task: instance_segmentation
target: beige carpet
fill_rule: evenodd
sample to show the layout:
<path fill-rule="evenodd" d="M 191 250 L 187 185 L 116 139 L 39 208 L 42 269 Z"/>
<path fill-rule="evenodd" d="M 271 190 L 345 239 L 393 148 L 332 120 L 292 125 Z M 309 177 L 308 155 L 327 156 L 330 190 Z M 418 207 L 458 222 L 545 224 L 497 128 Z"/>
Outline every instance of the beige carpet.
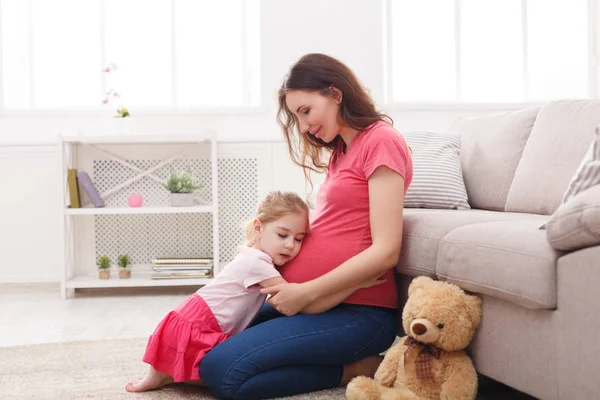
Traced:
<path fill-rule="evenodd" d="M 124 388 L 127 382 L 135 378 L 142 377 L 147 370 L 147 365 L 140 361 L 147 342 L 145 339 L 126 339 L 59 343 L 9 347 L 0 347 L 0 395 L 1 399 L 22 400 L 68 400 L 91 399 L 113 400 L 124 399 L 214 399 L 205 389 L 193 386 L 183 385 L 167 387 L 160 390 L 138 394 L 127 393 Z M 345 399 L 344 389 L 339 388 L 292 397 L 289 399 L 306 400 L 310 399 L 323 400 Z"/>

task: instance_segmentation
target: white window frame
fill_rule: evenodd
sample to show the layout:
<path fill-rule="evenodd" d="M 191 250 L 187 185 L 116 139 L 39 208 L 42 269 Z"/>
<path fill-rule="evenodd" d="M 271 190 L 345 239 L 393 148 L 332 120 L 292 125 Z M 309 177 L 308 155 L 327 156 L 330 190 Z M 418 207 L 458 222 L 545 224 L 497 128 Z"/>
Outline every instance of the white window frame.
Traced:
<path fill-rule="evenodd" d="M 490 110 L 515 110 L 545 104 L 546 102 L 527 101 L 523 102 L 501 102 L 497 103 L 481 102 L 476 103 L 459 101 L 441 102 L 425 102 L 421 101 L 409 102 L 398 102 L 393 100 L 393 73 L 392 12 L 392 0 L 384 0 L 383 15 L 384 37 L 384 100 L 385 108 L 389 110 L 408 111 L 417 111 Z M 598 22 L 600 18 L 598 6 L 598 0 L 587 0 L 588 17 L 588 98 L 595 98 L 599 96 L 598 85 L 600 78 L 600 69 L 598 65 L 598 35 L 600 31 Z M 460 20 L 461 0 L 447 0 L 454 1 L 456 56 L 456 88 L 457 98 L 460 98 L 461 89 L 460 84 Z M 522 49 L 523 53 L 524 89 L 526 98 L 528 85 L 527 76 L 528 67 L 527 62 L 527 40 L 524 36 Z M 523 35 L 527 34 L 527 6 L 528 0 L 521 0 Z"/>
<path fill-rule="evenodd" d="M 244 104 L 240 106 L 225 106 L 189 107 L 174 106 L 154 107 L 135 107 L 135 115 L 182 116 L 207 115 L 238 114 L 256 114 L 265 112 L 263 96 L 259 96 L 259 105 L 251 105 L 251 86 L 248 79 L 250 70 L 247 64 L 249 50 L 246 39 L 247 29 L 248 10 L 246 1 L 242 1 L 242 54 L 243 94 Z M 33 42 L 32 5 L 31 0 L 22 0 L 27 2 L 29 24 L 28 47 L 29 85 L 29 107 L 25 109 L 5 109 L 2 86 L 4 73 L 3 68 L 3 49 L 0 44 L 0 117 L 9 117 L 32 116 L 36 117 L 51 116 L 67 116 L 114 115 L 114 108 L 103 106 L 75 109 L 63 108 L 33 107 L 34 94 L 33 65 Z M 99 100 L 105 95 L 107 87 L 107 76 L 103 70 L 108 63 L 105 54 L 105 44 L 106 30 L 105 11 L 106 7 L 105 0 L 97 0 L 100 11 L 100 46 L 101 62 L 98 68 L 101 79 L 101 91 L 98 95 Z M 177 93 L 176 55 L 175 44 L 176 37 L 175 14 L 175 0 L 170 0 L 171 20 L 171 103 L 175 104 Z M 0 18 L 0 39 L 3 37 L 2 22 Z M 257 85 L 262 90 L 262 79 Z M 258 51 L 260 52 L 260 38 Z"/>

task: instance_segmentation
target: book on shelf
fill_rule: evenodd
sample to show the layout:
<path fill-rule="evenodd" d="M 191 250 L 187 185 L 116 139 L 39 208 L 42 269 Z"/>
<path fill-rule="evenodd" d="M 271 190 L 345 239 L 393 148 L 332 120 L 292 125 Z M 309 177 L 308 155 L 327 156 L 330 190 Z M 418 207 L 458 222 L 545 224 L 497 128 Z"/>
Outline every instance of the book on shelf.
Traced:
<path fill-rule="evenodd" d="M 153 258 L 152 261 L 152 265 L 168 265 L 173 266 L 177 265 L 196 266 L 213 266 L 213 258 Z"/>
<path fill-rule="evenodd" d="M 176 265 L 160 265 L 158 266 L 153 266 L 152 269 L 154 271 L 212 271 L 213 267 L 212 266 L 198 265 L 182 265 L 184 266 Z"/>
<path fill-rule="evenodd" d="M 105 203 L 100 196 L 97 189 L 89 176 L 86 172 L 82 171 L 77 173 L 77 177 L 81 186 L 84 190 L 95 207 L 104 207 Z"/>
<path fill-rule="evenodd" d="M 212 271 L 161 271 L 159 272 L 155 271 L 150 274 L 151 279 L 186 279 L 203 278 L 207 278 L 212 277 Z"/>
<path fill-rule="evenodd" d="M 210 258 L 178 258 L 174 257 L 164 258 L 158 258 L 152 259 L 152 268 L 151 279 L 175 279 L 198 278 L 203 278 L 212 277 L 213 273 L 213 260 Z"/>
<path fill-rule="evenodd" d="M 70 208 L 81 208 L 80 194 L 78 184 L 77 173 L 77 169 L 68 169 L 67 174 L 67 181 L 69 193 Z"/>

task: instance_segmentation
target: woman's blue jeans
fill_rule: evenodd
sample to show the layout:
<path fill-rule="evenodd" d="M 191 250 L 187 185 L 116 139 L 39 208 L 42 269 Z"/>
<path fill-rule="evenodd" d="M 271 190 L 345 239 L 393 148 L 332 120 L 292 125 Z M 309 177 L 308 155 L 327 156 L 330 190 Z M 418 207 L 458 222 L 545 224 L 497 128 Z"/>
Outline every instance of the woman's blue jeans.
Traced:
<path fill-rule="evenodd" d="M 371 306 L 342 304 L 324 313 L 312 315 L 297 315 L 287 318 L 265 303 L 251 327 L 219 344 L 206 355 L 200 365 L 200 376 L 211 393 L 219 399 L 262 399 L 300 394 L 339 386 L 343 375 L 343 366 L 386 350 L 393 342 L 396 335 L 396 310 Z"/>

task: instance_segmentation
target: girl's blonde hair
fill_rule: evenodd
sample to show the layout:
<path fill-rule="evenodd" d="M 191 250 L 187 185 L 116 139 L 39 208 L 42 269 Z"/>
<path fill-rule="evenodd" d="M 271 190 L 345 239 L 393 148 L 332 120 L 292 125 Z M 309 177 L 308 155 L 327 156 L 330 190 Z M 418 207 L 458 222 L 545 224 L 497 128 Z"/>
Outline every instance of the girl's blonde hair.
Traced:
<path fill-rule="evenodd" d="M 250 246 L 254 245 L 257 235 L 254 226 L 254 221 L 257 220 L 262 224 L 270 223 L 291 213 L 296 213 L 305 214 L 308 226 L 309 209 L 306 203 L 296 193 L 292 192 L 271 191 L 267 195 L 257 206 L 255 217 L 245 224 L 246 245 Z"/>

